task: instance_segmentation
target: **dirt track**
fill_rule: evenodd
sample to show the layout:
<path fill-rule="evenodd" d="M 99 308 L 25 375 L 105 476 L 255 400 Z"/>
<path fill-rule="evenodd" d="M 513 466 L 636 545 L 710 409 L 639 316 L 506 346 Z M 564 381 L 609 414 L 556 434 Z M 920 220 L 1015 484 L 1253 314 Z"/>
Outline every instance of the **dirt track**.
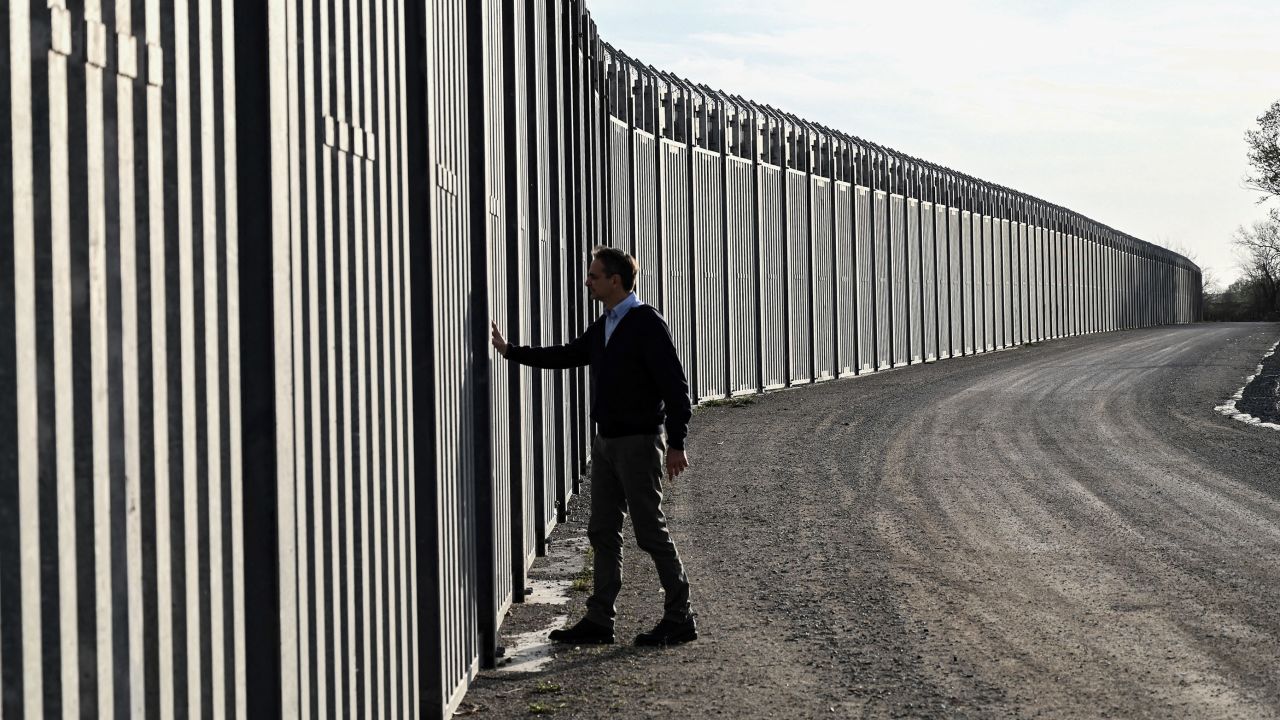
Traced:
<path fill-rule="evenodd" d="M 617 646 L 561 651 L 543 671 L 532 674 L 483 672 L 463 706 L 478 717 L 522 716 L 543 708 L 561 717 L 1280 717 L 1280 432 L 1235 421 L 1213 410 L 1241 386 L 1280 333 L 1273 324 L 1183 326 L 1075 338 L 767 395 L 747 406 L 703 409 L 695 415 L 689 447 L 694 468 L 667 489 L 671 526 L 691 578 L 703 639 L 684 647 L 657 651 L 632 648 L 628 640 L 657 619 L 661 603 L 655 572 L 630 538 Z M 519 605 L 504 628 L 506 634 L 536 629 L 554 614 L 580 615 L 581 595 L 566 606 Z M 587 503 L 579 499 L 552 547 L 582 533 Z"/>

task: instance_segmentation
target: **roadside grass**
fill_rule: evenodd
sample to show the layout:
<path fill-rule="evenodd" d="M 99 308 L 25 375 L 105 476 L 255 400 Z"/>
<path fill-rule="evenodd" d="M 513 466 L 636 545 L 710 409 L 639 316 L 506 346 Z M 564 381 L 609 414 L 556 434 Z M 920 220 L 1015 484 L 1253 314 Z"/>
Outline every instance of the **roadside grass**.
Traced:
<path fill-rule="evenodd" d="M 594 552 L 594 548 L 588 547 L 585 553 L 584 560 L 584 565 L 572 582 L 571 589 L 578 592 L 590 592 L 593 587 L 594 573 L 593 575 Z"/>
<path fill-rule="evenodd" d="M 538 694 L 544 694 L 559 693 L 561 690 L 561 686 L 553 682 L 546 680 L 540 680 L 534 688 L 534 692 Z"/>
<path fill-rule="evenodd" d="M 720 407 L 739 408 L 755 404 L 757 400 L 752 396 L 742 396 L 722 399 L 711 400 L 701 403 L 700 407 Z"/>

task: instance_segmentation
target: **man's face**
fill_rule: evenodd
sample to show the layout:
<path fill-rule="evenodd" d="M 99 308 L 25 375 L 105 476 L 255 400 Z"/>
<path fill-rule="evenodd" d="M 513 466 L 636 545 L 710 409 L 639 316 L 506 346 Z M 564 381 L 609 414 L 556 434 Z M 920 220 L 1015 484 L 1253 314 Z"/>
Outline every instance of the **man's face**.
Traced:
<path fill-rule="evenodd" d="M 602 302 L 606 302 L 616 294 L 621 288 L 621 277 L 617 274 L 609 276 L 602 262 L 595 258 L 589 266 L 584 284 L 587 288 L 592 299 Z"/>

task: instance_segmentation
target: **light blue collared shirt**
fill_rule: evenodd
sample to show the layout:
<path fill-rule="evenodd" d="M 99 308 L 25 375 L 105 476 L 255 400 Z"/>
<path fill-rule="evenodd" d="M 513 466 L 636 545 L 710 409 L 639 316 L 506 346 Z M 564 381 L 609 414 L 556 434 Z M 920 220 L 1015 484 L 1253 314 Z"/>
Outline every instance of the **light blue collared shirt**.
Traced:
<path fill-rule="evenodd" d="M 621 301 L 613 308 L 606 313 L 605 328 L 606 346 L 617 326 L 630 309 L 644 304 L 642 303 L 633 291 L 628 296 Z"/>

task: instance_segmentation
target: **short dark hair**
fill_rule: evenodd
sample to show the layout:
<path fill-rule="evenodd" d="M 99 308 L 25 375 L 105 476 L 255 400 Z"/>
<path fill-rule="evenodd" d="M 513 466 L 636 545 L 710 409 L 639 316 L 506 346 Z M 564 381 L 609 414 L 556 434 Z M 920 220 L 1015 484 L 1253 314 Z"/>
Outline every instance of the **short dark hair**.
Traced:
<path fill-rule="evenodd" d="M 604 246 L 598 246 L 592 252 L 592 257 L 602 263 L 607 276 L 620 275 L 624 289 L 629 293 L 634 290 L 639 267 L 635 258 L 621 249 Z"/>

